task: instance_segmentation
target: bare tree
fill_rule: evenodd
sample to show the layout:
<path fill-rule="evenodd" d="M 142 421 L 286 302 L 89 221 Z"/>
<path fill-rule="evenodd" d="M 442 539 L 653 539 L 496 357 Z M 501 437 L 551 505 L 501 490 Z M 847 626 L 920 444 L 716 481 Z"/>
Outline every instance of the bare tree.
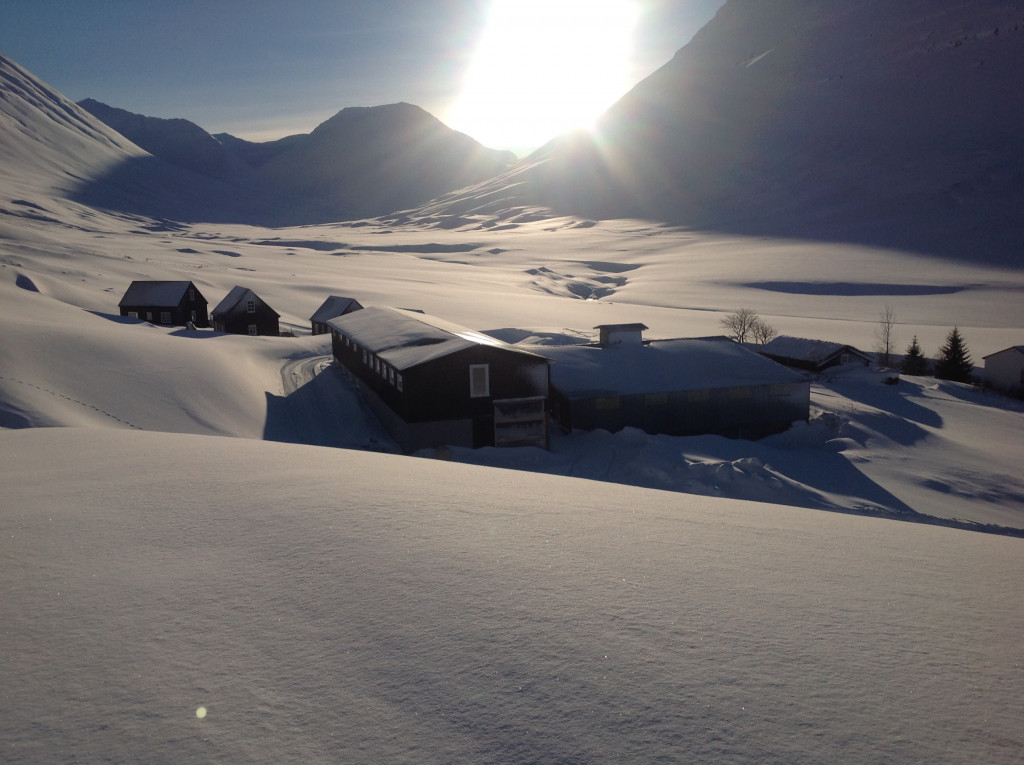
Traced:
<path fill-rule="evenodd" d="M 728 315 L 721 320 L 720 324 L 726 331 L 729 337 L 741 343 L 746 342 L 752 338 L 753 330 L 756 324 L 760 319 L 755 311 L 747 308 L 742 308 L 734 313 Z"/>
<path fill-rule="evenodd" d="M 763 345 L 768 343 L 779 335 L 777 330 L 759 317 L 751 328 L 751 337 L 753 342 Z"/>
<path fill-rule="evenodd" d="M 878 356 L 879 367 L 890 367 L 895 341 L 894 329 L 896 322 L 894 309 L 890 306 L 886 305 L 880 315 L 878 327 L 875 336 L 876 340 L 875 349 Z"/>

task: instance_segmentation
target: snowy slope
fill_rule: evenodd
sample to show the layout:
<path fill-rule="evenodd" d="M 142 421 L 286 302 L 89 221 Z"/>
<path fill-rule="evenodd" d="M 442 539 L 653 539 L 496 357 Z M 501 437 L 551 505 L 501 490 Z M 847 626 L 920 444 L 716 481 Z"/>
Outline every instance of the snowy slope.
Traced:
<path fill-rule="evenodd" d="M 558 211 L 602 218 L 642 217 L 734 233 L 881 245 L 966 260 L 1020 265 L 1024 200 L 1024 116 L 1015 94 L 1024 74 L 1024 6 L 1000 0 L 863 0 L 859 2 L 790 0 L 731 0 L 670 62 L 632 89 L 600 119 L 595 132 L 558 137 L 512 174 L 445 202 L 440 211 L 456 215 L 473 197 L 508 204 L 553 206 Z"/>
<path fill-rule="evenodd" d="M 536 217 L 528 208 L 505 212 L 499 226 L 474 215 L 452 229 L 411 213 L 403 224 L 372 221 L 281 229 L 161 220 L 104 211 L 67 198 L 71 185 L 135 154 L 22 70 L 8 69 L 0 141 L 0 573 L 4 607 L 0 643 L 0 758 L 13 761 L 452 761 L 1017 762 L 1021 756 L 1021 540 L 936 525 L 1023 527 L 1024 412 L 1019 402 L 922 377 L 883 387 L 879 372 L 836 373 L 813 384 L 813 422 L 762 442 L 654 437 L 632 431 L 555 436 L 552 450 L 439 450 L 424 455 L 487 464 L 476 466 L 372 452 L 396 451 L 349 383 L 328 364 L 329 340 L 309 335 L 308 319 L 329 293 L 425 311 L 530 347 L 591 337 L 597 324 L 641 321 L 659 338 L 720 334 L 723 315 L 749 305 L 783 333 L 871 347 L 881 307 L 895 305 L 899 348 L 915 335 L 930 354 L 956 322 L 975 358 L 1022 342 L 1024 278 L 1019 270 L 927 259 L 906 251 L 672 229 L 642 221 Z M 191 279 L 213 304 L 236 285 L 249 286 L 278 311 L 294 338 L 251 338 L 159 327 L 115 316 L 118 299 L 134 279 Z"/>
<path fill-rule="evenodd" d="M 84 429 L 0 432 L 5 509 L 0 516 L 5 608 L 0 721 L 3 757 L 12 761 L 495 762 L 1018 762 L 1024 744 L 1019 726 L 1022 696 L 1020 579 L 1024 572 L 1019 540 L 924 526 L 372 454 L 212 438 Z"/>

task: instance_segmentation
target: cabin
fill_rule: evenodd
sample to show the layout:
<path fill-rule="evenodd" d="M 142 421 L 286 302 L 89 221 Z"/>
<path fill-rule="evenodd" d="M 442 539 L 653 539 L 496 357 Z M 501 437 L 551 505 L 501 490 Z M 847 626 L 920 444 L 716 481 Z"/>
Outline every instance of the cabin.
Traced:
<path fill-rule="evenodd" d="M 251 290 L 242 286 L 235 286 L 221 302 L 213 310 L 210 317 L 216 331 L 235 334 L 246 334 L 254 336 L 276 336 L 280 335 L 279 322 L 280 315 Z"/>
<path fill-rule="evenodd" d="M 984 357 L 984 377 L 987 384 L 996 389 L 1015 394 L 1024 392 L 1024 345 L 1017 345 Z"/>
<path fill-rule="evenodd" d="M 851 364 L 867 366 L 871 363 L 871 357 L 852 346 L 833 342 L 785 336 L 778 336 L 768 343 L 757 347 L 757 351 L 767 358 L 789 367 L 819 373 L 829 368 Z"/>
<path fill-rule="evenodd" d="M 310 319 L 312 335 L 325 334 L 330 332 L 329 320 L 364 308 L 355 298 L 332 295 L 327 298 L 313 314 Z"/>
<path fill-rule="evenodd" d="M 139 319 L 157 324 L 175 326 L 186 326 L 190 323 L 195 327 L 208 328 L 208 302 L 192 281 L 159 281 L 133 280 L 118 304 L 121 316 Z"/>
<path fill-rule="evenodd" d="M 472 447 L 532 445 L 547 448 L 546 403 L 549 385 L 549 359 L 418 311 L 371 306 L 329 320 L 335 362 L 356 381 L 374 412 L 402 448 L 408 452 L 443 445 Z"/>
<path fill-rule="evenodd" d="M 607 342 L 587 345 L 544 346 L 543 351 L 555 361 L 551 371 L 551 412 L 564 431 L 602 429 L 614 432 L 626 427 L 640 428 L 650 434 L 685 435 L 716 434 L 733 437 L 756 438 L 786 430 L 795 421 L 808 420 L 810 407 L 810 382 L 802 375 L 772 361 L 726 337 L 713 337 L 644 341 L 628 329 L 632 341 L 621 342 L 624 336 L 609 328 Z"/>

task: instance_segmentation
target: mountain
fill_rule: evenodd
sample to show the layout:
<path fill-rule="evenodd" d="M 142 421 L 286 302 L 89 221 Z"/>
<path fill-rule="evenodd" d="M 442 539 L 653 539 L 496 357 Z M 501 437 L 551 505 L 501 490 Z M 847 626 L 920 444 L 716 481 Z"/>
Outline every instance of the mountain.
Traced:
<path fill-rule="evenodd" d="M 511 153 L 487 149 L 467 135 L 452 130 L 421 108 L 404 102 L 385 106 L 345 108 L 319 126 L 304 140 L 295 142 L 260 168 L 260 181 L 291 202 L 298 217 L 327 221 L 340 214 L 347 218 L 372 217 L 419 204 L 451 190 L 482 181 L 504 171 L 515 159 Z"/>
<path fill-rule="evenodd" d="M 46 195 L 55 195 L 96 208 L 132 214 L 183 221 L 204 220 L 252 222 L 265 218 L 272 210 L 256 194 L 171 164 L 151 155 L 9 59 L 0 55 L 0 177 L 14 180 L 18 188 Z"/>
<path fill-rule="evenodd" d="M 950 256 L 1020 264 L 1024 226 L 1024 114 L 1017 93 L 1024 76 L 1024 5 L 1000 0 L 770 0 L 728 0 L 716 17 L 664 66 L 634 88 L 602 116 L 594 132 L 561 136 L 541 149 L 511 175 L 446 201 L 453 216 L 474 208 L 473 200 L 505 198 L 508 204 L 543 205 L 564 212 L 599 218 L 638 217 L 740 233 L 863 242 Z"/>
<path fill-rule="evenodd" d="M 242 174 L 248 169 L 244 163 L 240 163 L 225 145 L 194 123 L 180 118 L 168 119 L 149 117 L 110 106 L 90 98 L 80 101 L 78 105 L 149 153 L 173 165 L 215 178 L 226 179 Z"/>
<path fill-rule="evenodd" d="M 452 130 L 424 110 L 406 103 L 344 109 L 307 135 L 297 135 L 266 143 L 254 143 L 226 134 L 212 135 L 188 120 L 147 117 L 86 99 L 78 105 L 142 148 L 170 164 L 261 194 L 274 209 L 267 222 L 278 224 L 301 224 L 376 216 L 421 203 L 452 190 L 487 179 L 506 169 L 516 159 L 512 154 L 485 148 L 467 135 Z"/>

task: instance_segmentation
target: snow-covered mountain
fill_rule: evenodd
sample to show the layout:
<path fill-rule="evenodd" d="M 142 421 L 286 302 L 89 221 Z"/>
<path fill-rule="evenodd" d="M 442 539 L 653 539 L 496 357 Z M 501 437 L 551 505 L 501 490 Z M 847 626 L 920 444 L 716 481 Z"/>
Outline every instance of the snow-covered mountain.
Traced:
<path fill-rule="evenodd" d="M 304 224 L 376 216 L 422 203 L 447 192 L 485 180 L 505 170 L 516 158 L 510 153 L 488 149 L 464 134 L 454 131 L 419 107 L 403 103 L 382 106 L 345 108 L 308 135 L 297 135 L 263 144 L 245 141 L 226 134 L 215 137 L 188 120 L 147 117 L 86 99 L 78 105 L 147 151 L 170 164 L 226 182 L 240 189 L 256 190 L 273 210 L 263 222 L 279 224 Z"/>
<path fill-rule="evenodd" d="M 976 357 L 1022 343 L 1022 270 L 925 258 L 904 251 L 673 228 L 637 220 L 586 221 L 510 203 L 512 183 L 542 166 L 537 157 L 508 173 L 494 197 L 463 195 L 464 208 L 371 220 L 285 228 L 218 223 L 251 208 L 238 189 L 151 156 L 12 63 L 0 59 L 0 583 L 4 593 L 0 651 L 0 759 L 21 762 L 553 762 L 1020 763 L 1024 675 L 1020 667 L 1022 540 L 964 529 L 1024 534 L 1024 406 L 992 392 L 918 376 L 883 386 L 888 370 L 836 369 L 812 384 L 813 418 L 767 441 L 651 436 L 637 430 L 552 433 L 551 449 L 428 450 L 416 457 L 374 452 L 398 451 L 355 386 L 330 364 L 330 338 L 310 333 L 309 316 L 329 293 L 423 310 L 536 349 L 589 336 L 594 325 L 642 321 L 659 338 L 715 334 L 728 312 L 749 305 L 783 334 L 839 340 L 870 349 L 882 305 L 896 306 L 898 346 L 915 337 L 930 351 L 956 322 Z M 241 283 L 274 306 L 292 337 L 252 337 L 153 324 L 117 315 L 118 299 L 137 280 L 191 280 L 211 302 Z M 173 221 L 144 217 L 142 211 L 166 210 Z"/>
<path fill-rule="evenodd" d="M 594 133 L 561 136 L 539 151 L 515 174 L 450 200 L 451 215 L 474 209 L 473 199 L 540 205 L 597 218 L 641 217 L 733 232 L 874 243 L 960 258 L 1020 264 L 1024 231 L 1024 114 L 1017 93 L 1024 78 L 1024 5 L 1000 0 L 770 0 L 729 0 L 716 17 L 664 66 L 623 97 L 601 119 Z"/>

